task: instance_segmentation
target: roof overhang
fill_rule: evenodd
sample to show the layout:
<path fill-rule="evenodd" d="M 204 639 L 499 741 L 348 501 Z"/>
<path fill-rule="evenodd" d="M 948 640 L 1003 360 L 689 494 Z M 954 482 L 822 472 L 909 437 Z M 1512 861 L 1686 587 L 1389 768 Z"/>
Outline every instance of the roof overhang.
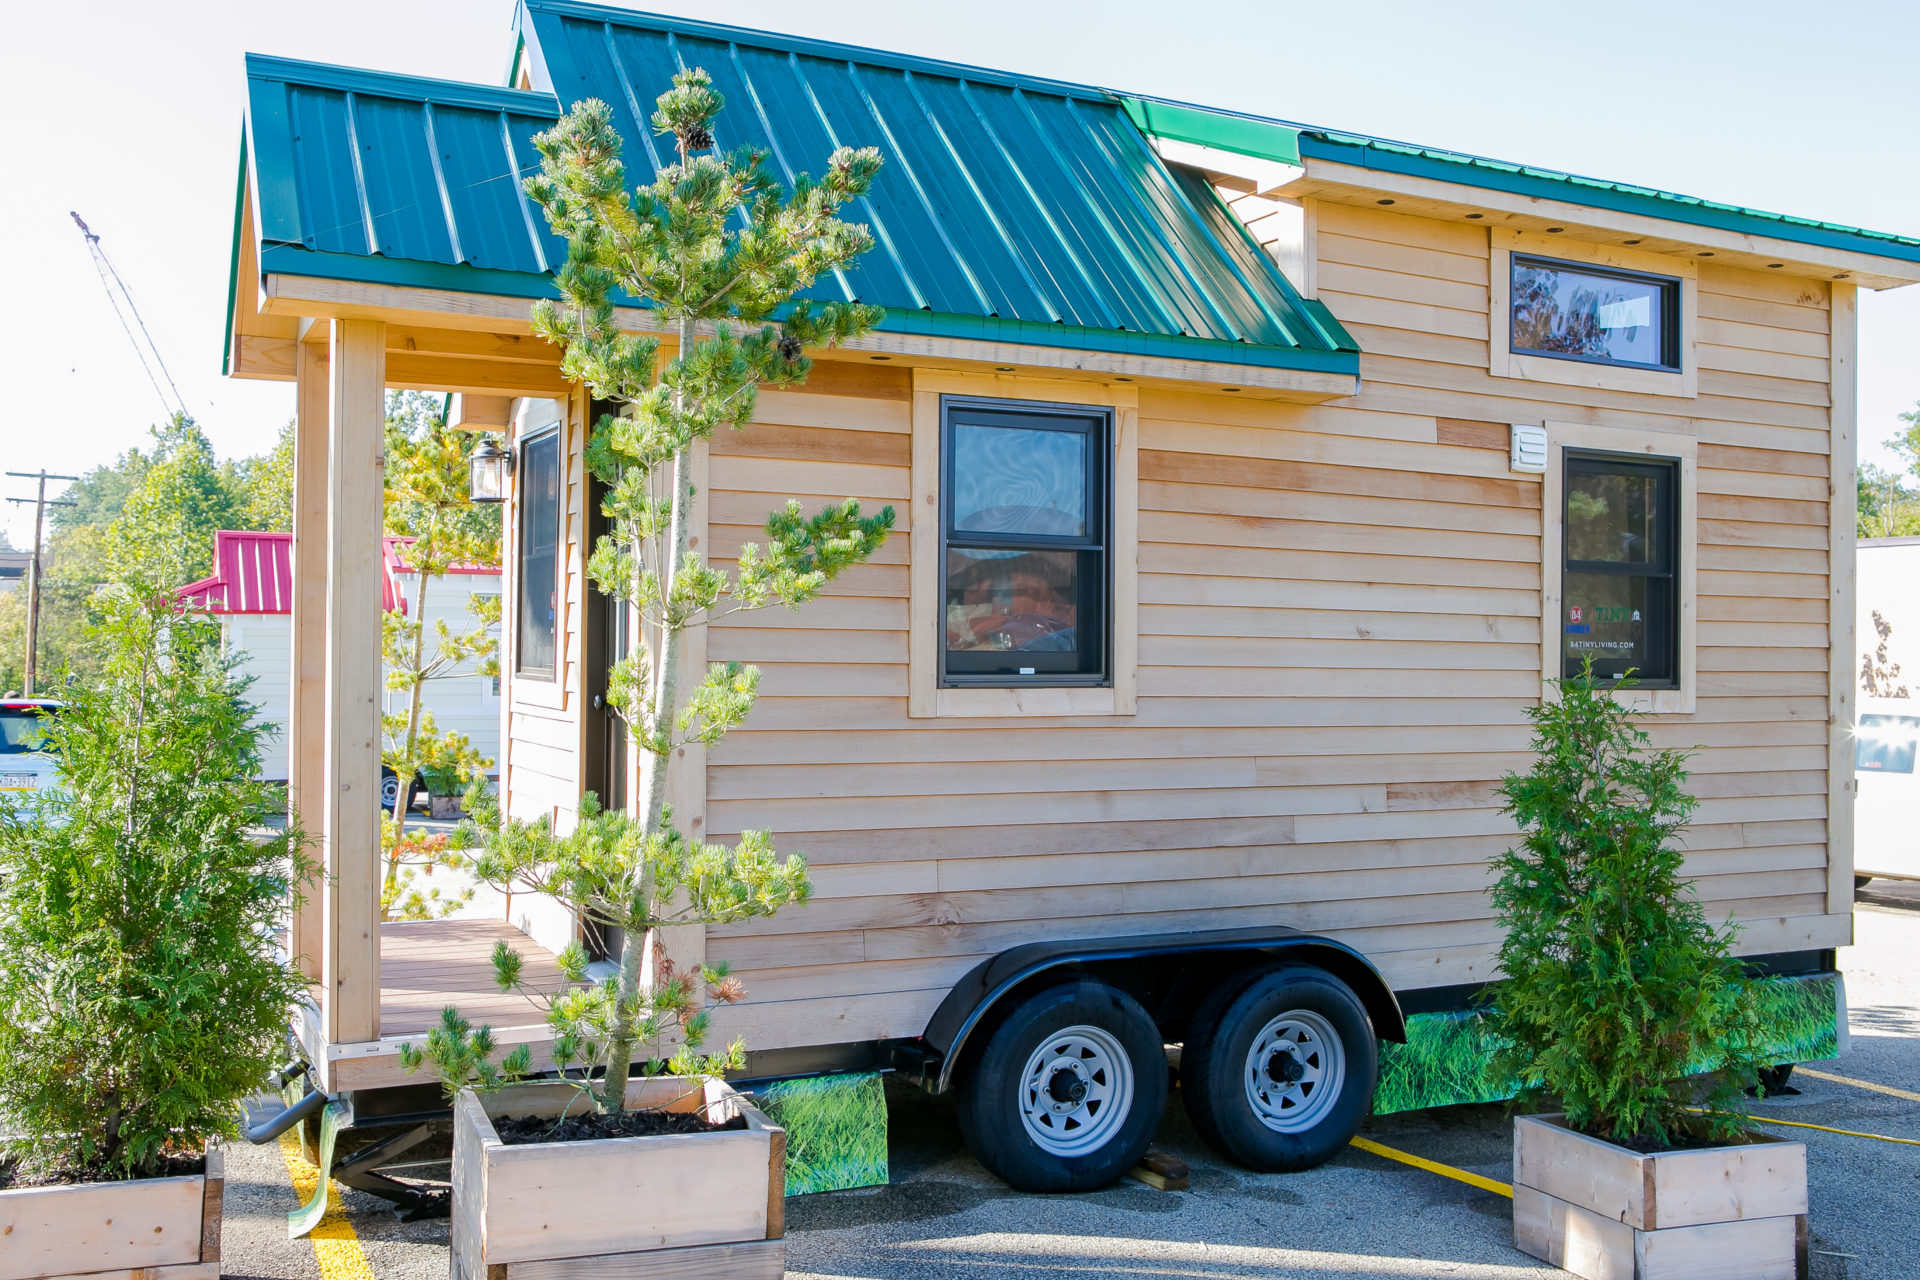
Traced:
<path fill-rule="evenodd" d="M 1358 395 L 1359 380 L 1356 357 L 1348 352 L 1322 357 L 1328 368 L 1280 367 L 1222 357 L 1262 354 L 1263 349 L 1192 340 L 1162 340 L 1139 352 L 1031 342 L 1017 324 L 982 322 L 981 332 L 965 333 L 970 317 L 906 317 L 933 320 L 922 329 L 897 324 L 831 350 L 812 352 L 815 359 L 854 361 L 899 359 L 932 366 L 1023 368 L 1068 378 L 1151 378 L 1247 393 L 1250 397 L 1317 403 Z M 389 325 L 388 384 L 477 395 L 559 396 L 569 389 L 553 366 L 551 386 L 455 383 L 463 368 L 446 358 L 430 359 L 394 351 L 394 334 L 417 330 L 433 333 L 445 345 L 452 330 L 497 338 L 531 334 L 531 298 L 500 292 L 462 292 L 417 285 L 372 283 L 337 277 L 270 272 L 263 277 L 260 293 L 262 315 L 275 318 L 384 320 Z M 254 359 L 285 371 L 277 376 L 291 377 L 294 341 L 272 342 L 256 342 Z M 666 333 L 654 314 L 645 308 L 616 307 L 615 322 L 627 332 Z M 306 336 L 317 341 L 325 326 L 311 325 Z M 1161 342 L 1187 342 L 1161 350 Z"/>
<path fill-rule="evenodd" d="M 1447 168 L 1425 175 L 1309 155 L 1303 156 L 1303 172 L 1273 194 L 1373 207 L 1391 199 L 1395 211 L 1458 221 L 1473 215 L 1483 225 L 1544 233 L 1559 227 L 1567 235 L 1617 243 L 1629 239 L 1645 251 L 1714 259 L 1716 263 L 1823 280 L 1845 280 L 1876 290 L 1920 282 L 1920 250 L 1914 260 L 1661 216 L 1657 210 L 1629 210 L 1596 202 L 1607 194 L 1596 192 L 1593 203 L 1463 181 Z"/>

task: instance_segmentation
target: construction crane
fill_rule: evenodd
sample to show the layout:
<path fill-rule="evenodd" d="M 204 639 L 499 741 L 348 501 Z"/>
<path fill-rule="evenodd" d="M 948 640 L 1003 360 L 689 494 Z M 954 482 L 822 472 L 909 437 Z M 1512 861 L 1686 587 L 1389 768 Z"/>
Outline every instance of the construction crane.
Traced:
<path fill-rule="evenodd" d="M 100 236 L 93 232 L 76 211 L 69 214 L 84 235 L 110 302 L 152 385 L 168 416 L 187 415 L 186 406 L 138 312 L 131 294 L 103 249 Z M 162 379 L 168 391 L 161 390 Z"/>

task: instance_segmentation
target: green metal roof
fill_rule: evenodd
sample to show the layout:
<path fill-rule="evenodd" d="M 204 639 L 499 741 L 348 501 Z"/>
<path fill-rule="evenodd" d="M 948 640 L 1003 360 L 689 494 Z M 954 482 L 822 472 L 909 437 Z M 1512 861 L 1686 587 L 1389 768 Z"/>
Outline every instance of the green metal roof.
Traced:
<path fill-rule="evenodd" d="M 530 139 L 579 99 L 597 96 L 614 107 L 634 181 L 648 181 L 662 158 L 647 122 L 653 99 L 681 67 L 704 66 L 728 101 L 717 125 L 720 146 L 764 146 L 779 177 L 821 165 L 836 145 L 878 145 L 886 161 L 874 190 L 850 214 L 871 226 L 877 245 L 852 269 L 816 283 L 812 296 L 870 301 L 886 307 L 885 331 L 1357 375 L 1359 347 L 1320 302 L 1302 298 L 1208 186 L 1154 154 L 1149 134 L 1293 164 L 1319 159 L 1920 263 L 1919 240 L 1336 131 L 921 58 L 563 0 L 520 0 L 515 35 L 552 92 L 480 86 L 251 55 L 242 169 L 255 194 L 261 271 L 521 297 L 554 297 L 550 270 L 566 253 L 519 187 L 538 164 Z"/>
<path fill-rule="evenodd" d="M 1305 159 L 1327 160 L 1382 172 L 1462 184 L 1536 198 L 1571 202 L 1625 213 L 1920 263 L 1920 239 L 1743 207 L 1645 187 L 1373 137 L 1143 97 L 1125 97 L 1122 102 L 1143 132 L 1298 166 Z"/>
<path fill-rule="evenodd" d="M 716 129 L 718 145 L 764 147 L 779 178 L 820 167 L 836 145 L 878 145 L 885 161 L 874 190 L 848 213 L 873 228 L 876 245 L 853 269 L 816 282 L 810 296 L 876 302 L 888 311 L 882 330 L 1356 375 L 1359 348 L 1320 303 L 1303 299 L 1208 187 L 1183 180 L 1163 165 L 1113 97 L 1095 89 L 562 0 L 527 0 L 519 33 L 555 92 L 500 90 L 250 56 L 249 132 L 259 199 L 262 270 L 530 297 L 553 295 L 548 269 L 565 255 L 517 181 L 538 166 L 529 138 L 577 100 L 596 96 L 613 107 L 632 181 L 648 182 L 665 157 L 647 124 L 653 100 L 681 67 L 703 66 L 727 100 Z"/>

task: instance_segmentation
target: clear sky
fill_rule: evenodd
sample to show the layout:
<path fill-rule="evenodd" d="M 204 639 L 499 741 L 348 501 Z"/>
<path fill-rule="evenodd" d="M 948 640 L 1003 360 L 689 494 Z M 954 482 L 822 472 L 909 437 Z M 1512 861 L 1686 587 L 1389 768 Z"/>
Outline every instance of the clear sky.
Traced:
<path fill-rule="evenodd" d="M 1876 229 L 1920 234 L 1920 122 L 1905 61 L 1920 44 L 1920 6 L 1908 2 L 1621 0 L 1605 5 L 1255 0 L 977 0 L 956 4 L 838 0 L 823 5 L 767 0 L 653 1 L 652 10 L 792 32 L 1130 90 L 1445 147 Z M 229 0 L 96 0 L 90 5 L 22 4 L 9 25 L 11 178 L 0 192 L 0 233 L 10 280 L 0 331 L 9 409 L 0 423 L 2 469 L 80 472 L 142 442 L 162 410 L 111 310 L 69 209 L 87 218 L 128 283 L 181 392 L 223 457 L 262 450 L 292 411 L 292 385 L 224 380 L 219 373 L 247 51 L 498 84 L 510 53 L 511 0 L 333 0 L 321 5 Z M 1892 461 L 1879 445 L 1920 397 L 1920 286 L 1861 297 L 1861 427 L 1863 458 Z M 30 519 L 11 507 L 6 526 L 17 546 L 30 536 Z"/>

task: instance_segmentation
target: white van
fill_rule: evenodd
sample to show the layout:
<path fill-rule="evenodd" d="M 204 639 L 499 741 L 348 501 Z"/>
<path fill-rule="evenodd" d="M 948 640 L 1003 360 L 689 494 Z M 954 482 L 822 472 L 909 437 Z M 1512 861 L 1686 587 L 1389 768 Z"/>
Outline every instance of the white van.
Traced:
<path fill-rule="evenodd" d="M 1855 864 L 1858 877 L 1920 878 L 1920 773 L 1916 773 L 1916 755 L 1920 750 L 1920 699 L 1861 699 L 1855 734 L 1855 761 L 1858 790 L 1855 813 Z"/>

